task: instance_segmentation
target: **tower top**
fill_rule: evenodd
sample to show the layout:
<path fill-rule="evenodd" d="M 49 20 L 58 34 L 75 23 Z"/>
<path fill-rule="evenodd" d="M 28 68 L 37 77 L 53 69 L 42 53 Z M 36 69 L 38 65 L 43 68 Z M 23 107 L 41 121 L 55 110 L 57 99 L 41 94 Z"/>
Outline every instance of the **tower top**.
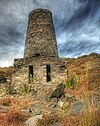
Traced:
<path fill-rule="evenodd" d="M 28 14 L 30 15 L 35 12 L 42 12 L 40 11 L 44 12 L 47 12 L 48 14 L 48 12 L 52 14 L 51 11 L 50 11 L 46 9 L 39 8 L 34 10 L 33 10 Z"/>
<path fill-rule="evenodd" d="M 49 10 L 43 9 L 36 9 L 32 11 L 29 14 L 29 18 L 27 31 L 25 47 L 24 58 L 31 57 L 36 55 L 41 56 L 47 56 L 45 57 L 49 56 L 49 57 L 51 56 L 58 57 L 58 54 L 56 41 L 55 32 L 52 18 L 52 14 Z"/>

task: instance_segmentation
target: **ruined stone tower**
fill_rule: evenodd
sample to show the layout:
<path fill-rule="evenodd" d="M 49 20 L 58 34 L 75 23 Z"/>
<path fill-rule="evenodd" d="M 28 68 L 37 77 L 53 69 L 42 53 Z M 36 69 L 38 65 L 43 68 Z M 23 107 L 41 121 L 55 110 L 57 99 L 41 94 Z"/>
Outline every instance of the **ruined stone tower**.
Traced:
<path fill-rule="evenodd" d="M 58 57 L 58 55 L 56 41 L 55 33 L 53 24 L 52 15 L 50 11 L 43 9 L 37 9 L 30 12 L 29 17 L 27 32 L 26 39 L 25 50 L 24 54 L 24 58 L 35 56 L 47 56 L 45 57 L 49 56 L 49 57 L 51 56 Z"/>
<path fill-rule="evenodd" d="M 50 11 L 45 9 L 36 9 L 29 13 L 29 18 L 27 30 L 25 46 L 24 57 L 20 59 L 14 59 L 14 65 L 16 69 L 16 73 L 14 74 L 13 81 L 14 83 L 18 82 L 16 83 L 22 84 L 24 79 L 25 84 L 26 83 L 34 82 L 35 84 L 44 85 L 51 84 L 49 85 L 54 85 L 59 81 L 63 80 L 67 74 L 66 73 L 66 60 L 58 57 L 57 45 L 56 40 L 54 27 L 52 17 L 52 15 Z"/>

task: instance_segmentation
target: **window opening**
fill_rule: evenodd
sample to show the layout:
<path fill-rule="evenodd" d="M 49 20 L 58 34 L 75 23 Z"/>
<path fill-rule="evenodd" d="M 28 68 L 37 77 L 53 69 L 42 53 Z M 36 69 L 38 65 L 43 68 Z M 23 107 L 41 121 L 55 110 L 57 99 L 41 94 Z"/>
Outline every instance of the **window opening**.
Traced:
<path fill-rule="evenodd" d="M 46 67 L 46 71 L 47 77 L 46 75 L 47 81 L 48 82 L 52 81 L 51 80 L 51 69 L 49 64 L 47 64 Z"/>
<path fill-rule="evenodd" d="M 33 65 L 29 66 L 29 83 L 33 82 L 33 66 L 31 66 Z"/>

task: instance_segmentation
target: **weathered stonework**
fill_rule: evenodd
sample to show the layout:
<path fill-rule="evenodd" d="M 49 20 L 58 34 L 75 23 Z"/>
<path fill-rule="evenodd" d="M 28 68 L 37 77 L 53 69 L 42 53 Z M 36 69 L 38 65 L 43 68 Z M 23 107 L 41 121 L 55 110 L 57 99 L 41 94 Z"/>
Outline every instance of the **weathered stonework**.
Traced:
<path fill-rule="evenodd" d="M 14 64 L 16 69 L 16 73 L 13 76 L 13 82 L 18 84 L 29 83 L 30 77 L 30 73 L 32 77 L 32 81 L 36 84 L 47 85 L 47 84 L 54 85 L 66 79 L 67 75 L 67 70 L 66 68 L 67 60 L 63 58 L 59 58 L 57 49 L 57 45 L 56 40 L 54 28 L 53 24 L 52 15 L 50 11 L 43 9 L 37 9 L 30 12 L 29 17 L 27 32 L 26 39 L 25 47 L 24 58 L 18 59 L 14 59 Z M 31 71 L 30 69 L 31 67 Z"/>
<path fill-rule="evenodd" d="M 52 18 L 52 15 L 50 11 L 42 9 L 36 9 L 38 10 L 33 10 L 31 13 L 30 11 L 29 18 L 27 32 L 26 40 L 25 51 L 24 56 L 25 58 L 39 55 L 42 56 L 47 56 L 45 57 L 50 56 L 48 57 L 53 56 L 58 57 L 58 53 L 57 50 L 55 34 L 54 29 Z"/>
<path fill-rule="evenodd" d="M 17 71 L 15 76 L 17 76 L 15 77 L 19 76 L 19 79 L 21 79 L 22 79 L 22 82 L 24 77 L 26 81 L 26 77 L 27 79 L 26 83 L 27 82 L 29 82 L 28 76 L 29 72 L 29 66 L 33 66 L 33 81 L 36 83 L 40 84 L 42 83 L 47 84 L 46 77 L 47 77 L 46 73 L 47 75 L 46 70 L 46 65 L 49 64 L 50 64 L 51 70 L 51 81 L 47 83 L 52 84 L 59 82 L 60 82 L 66 78 L 67 77 L 66 60 L 64 59 L 60 59 L 52 57 L 43 57 L 39 58 L 28 58 L 27 60 L 25 59 L 22 60 L 21 58 L 19 61 L 15 61 L 18 63 L 16 66 Z M 21 84 L 21 81 L 19 80 L 20 81 Z M 20 77 L 21 75 L 21 78 Z"/>

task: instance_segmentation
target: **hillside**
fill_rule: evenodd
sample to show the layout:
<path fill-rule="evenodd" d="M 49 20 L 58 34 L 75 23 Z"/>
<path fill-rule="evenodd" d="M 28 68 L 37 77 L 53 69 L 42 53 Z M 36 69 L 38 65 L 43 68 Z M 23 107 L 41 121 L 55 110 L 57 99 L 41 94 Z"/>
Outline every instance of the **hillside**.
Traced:
<path fill-rule="evenodd" d="M 100 105 L 100 54 L 92 53 L 89 55 L 81 56 L 76 59 L 72 58 L 72 59 L 68 58 L 67 61 L 66 67 L 67 69 L 68 75 L 64 82 L 59 85 L 54 89 L 50 87 L 51 85 L 35 85 L 34 83 L 28 84 L 24 83 L 18 87 L 15 87 L 15 83 L 13 84 L 9 82 L 5 84 L 0 84 L 0 126 L 54 126 L 100 126 L 100 119 L 99 121 L 100 113 L 99 109 Z M 14 67 L 10 67 L 6 68 L 0 68 L 0 78 L 9 78 L 15 71 Z M 62 95 L 59 99 L 53 98 L 50 97 L 56 95 L 60 95 L 58 94 L 62 93 Z M 58 91 L 58 88 L 62 90 Z M 69 81 L 70 83 L 67 82 Z"/>
<path fill-rule="evenodd" d="M 92 53 L 91 54 L 82 56 L 77 58 L 78 59 L 72 58 L 67 58 L 67 63 L 68 77 L 74 74 L 75 74 L 75 75 L 77 79 L 77 84 L 74 89 L 73 92 L 77 93 L 77 89 L 79 93 L 80 92 L 80 96 L 81 95 L 83 94 L 81 92 L 88 91 L 93 91 L 97 90 L 98 91 L 100 87 L 99 88 L 100 82 L 100 54 Z M 4 78 L 8 78 L 16 71 L 14 67 L 3 67 L 5 68 L 0 68 L 0 79 L 2 80 Z M 70 88 L 69 91 L 70 93 Z M 66 78 L 65 79 L 66 81 Z"/>
<path fill-rule="evenodd" d="M 92 53 L 91 54 L 82 56 L 77 58 L 78 59 L 72 58 L 67 58 L 67 63 L 68 77 L 74 74 L 75 74 L 75 75 L 77 78 L 78 83 L 75 89 L 74 90 L 76 93 L 77 91 L 77 90 L 81 92 L 81 90 L 86 90 L 90 91 L 98 89 L 96 90 L 98 90 L 100 83 L 100 54 Z M 0 68 L 0 79 L 9 77 L 16 71 L 14 67 L 3 67 L 5 68 Z"/>
<path fill-rule="evenodd" d="M 72 63 L 68 63 L 68 75 L 70 75 L 74 73 L 77 77 L 78 81 L 78 86 L 77 84 L 76 88 L 79 92 L 79 90 L 83 90 L 87 91 L 85 90 L 91 91 L 98 90 L 100 87 L 100 54 L 92 53 L 90 55 L 86 55 L 78 58 L 73 61 Z"/>
<path fill-rule="evenodd" d="M 13 66 L 9 67 L 3 67 L 5 68 L 0 67 L 0 77 L 5 77 L 9 76 L 13 74 L 15 70 Z"/>

